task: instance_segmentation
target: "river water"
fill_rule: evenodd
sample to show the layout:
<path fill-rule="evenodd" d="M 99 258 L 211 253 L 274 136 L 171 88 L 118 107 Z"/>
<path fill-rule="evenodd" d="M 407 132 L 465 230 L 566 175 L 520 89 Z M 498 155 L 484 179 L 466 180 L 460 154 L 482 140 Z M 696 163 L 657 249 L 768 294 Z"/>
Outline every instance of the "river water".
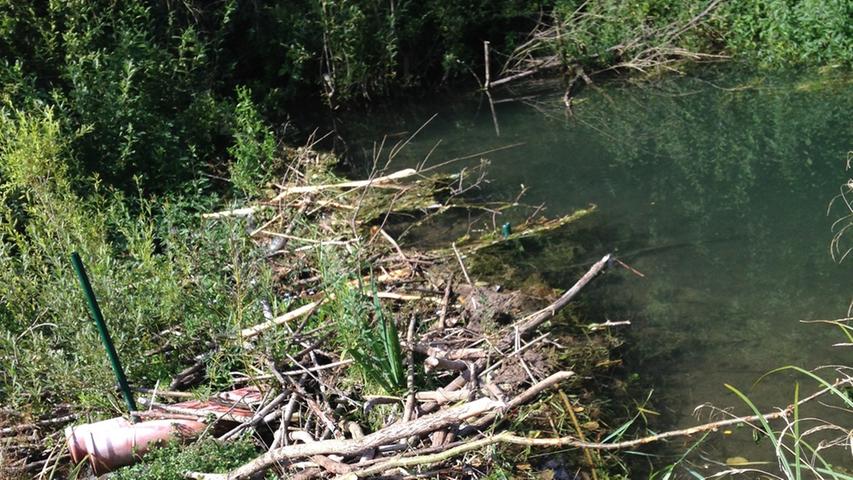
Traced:
<path fill-rule="evenodd" d="M 775 374 L 753 385 L 761 375 L 779 366 L 851 365 L 853 349 L 831 345 L 848 341 L 836 327 L 800 321 L 846 317 L 853 296 L 851 261 L 839 265 L 831 257 L 832 224 L 844 211 L 826 208 L 851 173 L 844 170 L 849 150 L 853 150 L 853 78 L 829 72 L 770 76 L 707 71 L 698 74 L 672 77 L 636 84 L 617 80 L 582 90 L 568 114 L 554 84 L 526 85 L 523 91 L 495 94 L 493 106 L 481 95 L 441 96 L 404 104 L 345 121 L 342 128 L 358 138 L 400 140 L 436 115 L 396 157 L 391 168 L 413 165 L 429 156 L 429 164 L 518 143 L 512 148 L 482 155 L 491 162 L 485 196 L 512 198 L 523 184 L 527 189 L 523 202 L 547 205 L 547 214 L 554 217 L 595 203 L 596 214 L 550 237 L 538 248 L 507 260 L 515 275 L 534 275 L 555 287 L 568 287 L 586 268 L 585 264 L 613 251 L 645 277 L 621 269 L 611 273 L 586 294 L 594 300 L 595 321 L 631 321 L 619 331 L 626 341 L 625 366 L 626 374 L 651 395 L 650 429 L 686 427 L 708 419 L 706 411 L 697 419 L 694 408 L 707 403 L 741 414 L 751 413 L 723 384 L 735 385 L 763 408 L 792 403 L 794 378 L 800 378 L 803 394 L 816 390 L 816 383 L 789 373 Z M 737 455 L 752 461 L 773 461 L 767 444 L 755 446 L 747 428 L 728 434 L 716 431 L 694 460 L 697 465 Z M 850 414 L 835 412 L 829 418 L 848 426 L 853 423 Z M 370 157 L 372 145 L 354 142 L 350 147 Z M 664 452 L 652 465 L 659 468 L 671 460 Z M 838 376 L 827 369 L 822 375 L 830 380 Z"/>

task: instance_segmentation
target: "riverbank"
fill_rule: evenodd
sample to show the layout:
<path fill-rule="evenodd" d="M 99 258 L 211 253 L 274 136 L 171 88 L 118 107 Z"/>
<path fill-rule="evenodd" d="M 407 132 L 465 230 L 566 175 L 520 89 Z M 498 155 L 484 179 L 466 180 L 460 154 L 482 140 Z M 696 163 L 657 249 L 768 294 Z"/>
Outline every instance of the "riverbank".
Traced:
<path fill-rule="evenodd" d="M 163 318 L 165 329 L 144 318 L 136 324 L 114 306 L 140 300 L 137 286 L 133 295 L 101 296 L 109 325 L 140 405 L 150 408 L 142 420 L 180 418 L 186 422 L 193 410 L 180 404 L 189 388 L 194 398 L 249 385 L 262 393 L 249 408 L 272 418 L 236 420 L 227 414 L 212 419 L 199 409 L 196 420 L 207 424 L 200 447 L 210 449 L 209 439 L 218 438 L 224 460 L 218 465 L 210 455 L 200 464 L 155 454 L 156 461 L 118 472 L 118 478 L 152 478 L 167 470 L 171 478 L 183 478 L 192 465 L 206 465 L 207 473 L 234 466 L 233 452 L 246 459 L 249 438 L 264 459 L 234 470 L 228 479 L 292 463 L 302 477 L 327 473 L 362 477 L 401 467 L 396 442 L 406 438 L 407 466 L 441 464 L 440 471 L 454 475 L 470 475 L 465 466 L 454 461 L 456 455 L 475 453 L 462 439 L 512 428 L 514 444 L 544 427 L 556 438 L 568 435 L 581 441 L 603 429 L 599 400 L 584 388 L 601 368 L 606 371 L 613 342 L 605 326 L 593 329 L 557 313 L 610 263 L 607 255 L 564 294 L 541 288 L 537 297 L 472 280 L 465 267 L 476 251 L 544 233 L 591 214 L 591 209 L 547 222 L 534 214 L 505 232 L 490 231 L 460 239 L 439 250 L 416 251 L 400 245 L 384 228 L 389 216 L 406 214 L 421 223 L 434 222 L 446 210 L 484 208 L 466 201 L 465 193 L 483 179 L 474 172 L 438 176 L 412 170 L 376 174 L 365 181 L 346 181 L 328 173 L 335 157 L 295 148 L 272 199 L 196 215 L 190 231 L 224 229 L 231 234 L 225 241 L 244 245 L 243 258 L 215 257 L 208 260 L 220 265 L 220 280 L 241 307 L 241 315 L 207 319 L 217 328 L 203 335 L 192 315 Z M 62 423 L 101 418 L 109 409 L 74 402 L 56 422 L 56 407 L 46 402 L 39 413 L 35 386 L 56 397 L 115 399 L 108 370 L 86 321 L 69 320 L 16 339 L 8 370 L 22 389 L 15 398 L 17 408 L 5 411 L 4 435 L 27 436 L 29 443 L 3 446 L 5 476 L 56 475 L 83 479 L 88 468 L 69 465 L 63 446 Z M 48 385 L 22 368 L 21 360 L 42 354 L 38 342 L 73 328 L 79 332 L 77 348 L 86 343 L 98 375 L 85 378 L 76 375 Z M 174 376 L 169 384 L 147 383 L 153 365 L 191 360 L 197 361 Z M 548 466 L 534 464 L 535 469 L 600 469 L 605 465 L 589 454 Z M 117 264 L 97 255 L 98 250 L 81 252 L 91 271 L 96 291 L 104 292 L 103 263 Z M 478 469 L 483 472 L 506 468 L 510 458 L 484 456 Z M 143 266 L 129 266 L 128 271 L 149 285 Z M 560 335 L 549 335 L 544 322 L 562 323 Z M 525 209 L 511 203 L 489 206 L 496 211 Z M 355 452 L 376 457 L 371 461 L 353 463 Z M 57 179 L 42 195 L 54 195 L 63 182 Z M 87 462 L 111 462 L 93 450 Z M 153 236 L 129 244 L 150 246 L 159 239 Z M 211 271 L 194 282 L 217 282 Z M 313 441 L 322 446 L 328 437 L 326 450 L 310 450 Z M 32 365 L 37 368 L 63 368 L 57 363 Z M 78 311 L 83 297 L 67 306 Z M 572 371 L 559 370 L 571 359 Z M 85 206 L 75 213 L 88 218 Z M 221 442 L 239 440 L 233 448 Z M 184 295 L 198 288 L 188 285 Z M 146 299 L 162 303 L 165 297 Z"/>
<path fill-rule="evenodd" d="M 444 0 L 424 3 L 396 2 L 381 5 L 311 1 L 296 6 L 280 3 L 225 2 L 202 6 L 136 2 L 88 2 L 84 5 L 11 4 L 0 7 L 5 27 L 0 32 L 0 94 L 5 110 L 35 112 L 48 105 L 63 124 L 74 160 L 68 164 L 75 176 L 96 176 L 130 194 L 135 188 L 132 176 L 149 193 L 171 193 L 204 173 L 230 179 L 231 163 L 274 162 L 273 136 L 292 145 L 302 145 L 317 123 L 298 121 L 303 110 L 335 112 L 379 99 L 456 88 L 468 90 L 485 86 L 487 57 L 491 83 L 547 65 L 548 73 L 565 79 L 566 101 L 598 74 L 654 75 L 677 71 L 702 59 L 743 62 L 757 69 L 793 67 L 850 66 L 853 55 L 847 2 L 768 1 L 687 3 L 658 0 L 634 4 L 612 1 L 590 3 L 571 0 L 533 2 L 510 0 L 462 5 Z M 244 117 L 250 103 L 258 113 L 256 119 Z M 223 185 L 213 181 L 212 189 L 222 192 Z M 489 55 L 484 55 L 483 42 L 489 42 Z"/>
<path fill-rule="evenodd" d="M 122 320 L 113 337 L 131 379 L 146 387 L 169 381 L 189 366 L 191 381 L 204 369 L 200 398 L 233 386 L 233 373 L 248 369 L 242 343 L 234 343 L 235 334 L 266 315 L 265 300 L 276 313 L 290 305 L 293 293 L 279 290 L 282 280 L 248 233 L 264 224 L 220 221 L 200 222 L 199 214 L 276 195 L 276 182 L 312 185 L 341 181 L 328 166 L 298 180 L 287 175 L 307 154 L 323 165 L 337 161 L 331 153 L 316 154 L 319 144 L 338 138 L 339 112 L 375 99 L 445 88 L 485 88 L 487 57 L 492 81 L 524 71 L 514 60 L 553 60 L 563 92 L 542 110 L 557 117 L 594 118 L 586 127 L 611 132 L 609 146 L 626 157 L 616 168 L 645 170 L 644 152 L 664 144 L 659 157 L 680 159 L 648 184 L 665 178 L 657 203 L 682 202 L 694 218 L 713 206 L 703 187 L 732 187 L 726 196 L 743 200 L 751 189 L 738 177 L 712 176 L 720 171 L 703 152 L 728 151 L 726 166 L 795 149 L 806 165 L 816 162 L 812 145 L 834 144 L 839 135 L 821 128 L 838 114 L 847 97 L 837 96 L 826 110 L 809 110 L 808 122 L 789 129 L 784 118 L 802 118 L 800 93 L 823 90 L 820 82 L 805 85 L 771 109 L 760 109 L 749 124 L 779 126 L 766 142 L 754 142 L 755 135 L 719 137 L 716 124 L 681 108 L 676 99 L 647 118 L 666 118 L 671 135 L 649 141 L 630 104 L 601 95 L 586 104 L 578 104 L 587 93 L 600 94 L 598 79 L 618 71 L 657 75 L 682 69 L 689 62 L 712 55 L 744 60 L 758 72 L 781 65 L 826 65 L 829 70 L 842 71 L 850 65 L 849 7 L 843 2 L 711 2 L 699 5 L 655 1 L 642 4 L 502 1 L 460 6 L 453 2 L 366 4 L 359 2 L 309 2 L 302 4 L 227 2 L 206 5 L 132 2 L 8 3 L 0 6 L 0 205 L 0 395 L 4 421 L 18 425 L 82 414 L 91 420 L 121 413 L 96 335 L 88 326 L 88 317 L 67 258 L 75 250 L 86 260 L 108 322 Z M 580 178 L 572 188 L 587 197 L 555 205 L 581 210 L 602 190 L 600 180 L 582 167 L 567 172 L 544 165 L 557 188 L 566 188 L 566 179 Z M 63 444 L 54 430 L 46 438 L 29 428 L 6 452 L 40 452 L 33 458 L 57 460 L 63 454 L 41 447 Z M 554 272 L 560 257 L 578 253 L 566 248 L 541 269 L 549 282 L 532 281 L 532 290 L 572 284 L 582 272 Z M 329 112 L 332 133 L 311 134 L 314 124 L 289 121 L 305 110 Z M 514 174 L 507 200 L 517 194 L 518 176 L 547 154 L 548 141 L 542 150 L 497 175 Z M 784 156 L 785 186 L 812 185 L 811 173 Z M 665 286 L 649 290 L 658 311 L 667 309 L 673 297 Z M 736 92 L 720 112 L 756 105 Z M 502 224 L 488 214 L 481 230 L 497 236 Z M 660 64 L 631 63 L 648 46 Z M 810 275 L 769 277 L 774 288 L 780 279 L 821 277 L 823 269 L 810 269 Z M 787 200 L 798 206 L 798 197 L 768 201 L 768 219 Z M 699 290 L 677 297 L 695 306 L 706 300 Z M 500 113 L 489 115 L 489 135 L 500 130 Z M 326 232 L 312 230 L 301 237 L 324 243 Z M 484 148 L 465 146 L 448 158 L 467 156 Z M 676 240 L 673 251 L 704 252 Z M 701 125 L 698 136 L 679 130 L 680 125 Z M 700 161 L 680 154 L 700 145 Z M 483 272 L 507 265 L 485 261 Z M 678 346 L 691 339 L 678 328 Z M 804 239 L 794 230 L 779 236 Z M 494 160 L 504 153 L 492 152 L 482 155 Z M 522 214 L 509 227 L 524 225 Z M 757 179 L 751 167 L 743 178 Z M 747 223 L 725 211 L 732 222 Z M 393 195 L 377 204 L 396 203 Z M 441 228 L 426 228 L 439 238 Z M 531 247 L 521 240 L 511 248 Z"/>

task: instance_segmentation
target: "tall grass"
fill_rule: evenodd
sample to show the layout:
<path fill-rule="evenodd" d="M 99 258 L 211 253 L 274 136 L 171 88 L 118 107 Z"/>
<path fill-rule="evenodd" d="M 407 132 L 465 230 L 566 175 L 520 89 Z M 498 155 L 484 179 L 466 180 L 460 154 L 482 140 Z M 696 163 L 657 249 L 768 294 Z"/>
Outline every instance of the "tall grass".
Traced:
<path fill-rule="evenodd" d="M 775 428 L 762 416 L 758 408 L 749 397 L 738 389 L 728 384 L 725 386 L 748 406 L 753 413 L 759 417 L 759 425 L 753 426 L 759 433 L 769 439 L 782 478 L 789 480 L 801 480 L 805 474 L 809 478 L 831 478 L 837 480 L 849 480 L 853 477 L 827 460 L 822 452 L 831 448 L 840 448 L 843 454 L 852 431 L 849 426 L 837 425 L 815 418 L 802 418 L 800 410 L 800 394 L 799 383 L 794 383 L 792 418 L 784 417 L 780 427 Z M 798 368 L 793 369 L 807 374 L 835 395 L 842 399 L 844 408 L 850 409 L 853 405 L 853 400 L 824 379 Z M 811 441 L 811 437 L 815 437 L 828 431 L 834 434 L 836 438 Z M 722 472 L 722 474 L 737 473 L 736 469 Z M 815 425 L 803 431 L 807 423 Z"/>
<path fill-rule="evenodd" d="M 358 373 L 366 382 L 361 382 L 369 389 L 378 387 L 390 394 L 399 393 L 404 384 L 404 370 L 399 335 L 395 319 L 388 317 L 379 301 L 375 283 L 371 281 L 370 290 L 366 289 L 360 274 L 363 270 L 357 249 L 342 252 L 330 246 L 317 249 L 318 260 L 328 301 L 321 310 L 320 314 L 326 321 L 333 322 L 337 331 L 337 339 L 345 355 L 351 356 L 356 363 Z"/>

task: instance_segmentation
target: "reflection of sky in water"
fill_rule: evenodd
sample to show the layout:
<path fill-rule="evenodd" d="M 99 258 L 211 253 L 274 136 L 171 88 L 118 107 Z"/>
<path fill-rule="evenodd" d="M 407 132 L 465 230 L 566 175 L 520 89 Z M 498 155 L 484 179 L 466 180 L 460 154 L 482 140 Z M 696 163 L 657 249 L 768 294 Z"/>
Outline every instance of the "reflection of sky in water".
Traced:
<path fill-rule="evenodd" d="M 600 206 L 596 218 L 564 235 L 571 241 L 580 240 L 590 259 L 612 249 L 622 253 L 647 278 L 625 276 L 617 282 L 603 282 L 596 291 L 604 317 L 630 315 L 628 366 L 655 388 L 654 405 L 676 425 L 690 425 L 693 407 L 708 402 L 748 413 L 722 385 L 735 384 L 762 405 L 787 405 L 793 397 L 791 375 L 778 375 L 751 386 L 766 371 L 789 363 L 805 367 L 850 362 L 851 352 L 830 345 L 844 340 L 839 331 L 825 326 L 800 324 L 798 320 L 843 317 L 852 296 L 850 264 L 838 266 L 829 258 L 830 226 L 837 216 L 826 214 L 827 204 L 845 180 L 844 163 L 847 151 L 853 149 L 853 90 L 849 79 L 816 80 L 813 76 L 800 79 L 729 79 L 725 85 L 759 85 L 755 88 L 727 90 L 693 78 L 672 79 L 640 88 L 613 86 L 588 90 L 575 102 L 574 116 L 567 119 L 556 96 L 541 96 L 531 106 L 515 102 L 496 105 L 501 137 L 496 137 L 488 105 L 469 98 L 395 107 L 397 114 L 377 114 L 364 124 L 380 125 L 376 131 L 356 133 L 363 138 L 378 138 L 384 133 L 415 129 L 436 110 L 440 114 L 400 155 L 399 166 L 419 160 L 441 139 L 434 162 L 521 141 L 525 145 L 487 155 L 492 163 L 490 188 L 512 196 L 522 183 L 530 188 L 527 203 L 546 202 L 551 216 L 593 203 Z M 578 257 L 564 263 L 551 257 L 525 259 L 524 264 L 557 286 L 567 286 L 579 273 L 559 266 L 578 263 Z M 711 443 L 718 455 L 766 455 L 767 449 L 749 449 L 748 433 L 735 432 L 734 439 Z M 813 391 L 814 382 L 803 382 L 803 393 Z"/>

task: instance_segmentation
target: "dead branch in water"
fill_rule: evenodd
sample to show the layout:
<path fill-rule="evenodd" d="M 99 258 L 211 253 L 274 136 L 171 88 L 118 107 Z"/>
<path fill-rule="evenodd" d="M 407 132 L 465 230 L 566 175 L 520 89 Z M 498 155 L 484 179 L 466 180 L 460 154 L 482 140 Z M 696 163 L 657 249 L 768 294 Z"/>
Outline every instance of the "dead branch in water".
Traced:
<path fill-rule="evenodd" d="M 703 432 L 715 430 L 723 427 L 745 423 L 752 423 L 782 418 L 791 415 L 795 408 L 807 403 L 829 392 L 831 388 L 825 388 L 779 411 L 758 415 L 736 417 L 679 430 L 671 431 L 631 440 L 610 443 L 590 442 L 571 436 L 555 438 L 537 438 L 520 436 L 510 432 L 503 432 L 459 445 L 437 453 L 405 457 L 400 456 L 335 477 L 338 480 L 354 480 L 381 474 L 395 468 L 428 465 L 444 462 L 468 452 L 479 450 L 487 446 L 499 443 L 552 448 L 569 447 L 591 450 L 622 450 L 677 437 L 690 436 Z M 853 384 L 853 379 L 847 379 L 833 383 L 832 388 Z"/>
<path fill-rule="evenodd" d="M 719 60 L 726 56 L 691 51 L 678 46 L 676 40 L 685 33 L 702 25 L 723 0 L 712 0 L 697 14 L 683 23 L 675 22 L 653 29 L 644 25 L 623 41 L 606 49 L 605 52 L 571 58 L 566 56 L 566 43 L 580 37 L 579 33 L 596 29 L 603 20 L 600 13 L 590 10 L 592 4 L 586 2 L 565 19 L 554 18 L 547 22 L 541 21 L 532 32 L 528 40 L 514 49 L 503 68 L 501 77 L 491 82 L 490 86 L 495 87 L 517 81 L 543 72 L 560 68 L 569 74 L 578 71 L 587 84 L 591 83 L 589 76 L 613 70 L 634 70 L 644 73 L 657 68 L 671 69 L 673 64 L 685 61 Z M 615 56 L 617 60 L 603 69 L 587 74 L 581 66 L 596 63 L 604 54 Z"/>
<path fill-rule="evenodd" d="M 553 316 L 563 308 L 594 278 L 601 273 L 611 260 L 612 255 L 608 254 L 603 257 L 598 261 L 568 290 L 556 301 L 547 307 L 532 314 L 522 319 L 513 326 L 523 335 L 528 333 Z"/>

